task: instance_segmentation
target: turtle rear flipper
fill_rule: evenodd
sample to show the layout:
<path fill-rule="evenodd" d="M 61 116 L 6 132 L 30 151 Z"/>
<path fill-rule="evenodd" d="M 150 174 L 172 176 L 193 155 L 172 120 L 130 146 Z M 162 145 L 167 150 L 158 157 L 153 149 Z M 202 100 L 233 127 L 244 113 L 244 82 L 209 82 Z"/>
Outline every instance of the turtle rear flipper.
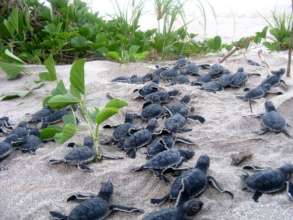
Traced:
<path fill-rule="evenodd" d="M 110 207 L 112 211 L 116 211 L 130 213 L 144 213 L 144 210 L 133 207 L 129 207 L 120 205 L 111 205 L 111 207 Z"/>
<path fill-rule="evenodd" d="M 59 212 L 51 211 L 50 210 L 50 215 L 51 215 L 53 220 L 67 220 L 68 218 L 68 216 L 66 216 Z"/>
<path fill-rule="evenodd" d="M 86 194 L 85 194 L 78 193 L 74 194 L 68 197 L 66 201 L 68 202 L 75 201 L 79 202 L 82 201 L 89 199 L 96 196 L 95 194 L 90 194 L 92 193 Z"/>
<path fill-rule="evenodd" d="M 149 201 L 153 204 L 155 204 L 162 205 L 166 203 L 170 198 L 170 195 L 168 194 L 164 196 L 164 197 L 156 199 L 154 198 Z"/>
<path fill-rule="evenodd" d="M 189 114 L 188 119 L 196 120 L 203 124 L 206 120 L 205 118 L 199 115 L 190 115 Z"/>
<path fill-rule="evenodd" d="M 207 177 L 209 183 L 218 191 L 222 193 L 225 193 L 229 195 L 229 197 L 230 195 L 232 199 L 234 198 L 234 194 L 231 192 L 227 190 L 222 189 L 219 184 L 214 177 L 210 176 Z"/>
<path fill-rule="evenodd" d="M 287 185 L 286 188 L 287 194 L 291 202 L 292 201 L 293 203 L 293 184 L 289 181 L 287 181 L 286 184 Z"/>
<path fill-rule="evenodd" d="M 262 195 L 264 193 L 257 191 L 256 191 L 253 196 L 253 200 L 256 202 L 258 202 L 258 200 Z"/>
<path fill-rule="evenodd" d="M 49 165 L 54 165 L 64 163 L 64 160 L 63 159 L 57 160 L 59 159 L 51 159 L 50 161 L 49 159 L 49 163 L 48 161 Z"/>
<path fill-rule="evenodd" d="M 78 169 L 82 170 L 84 172 L 92 172 L 94 171 L 85 164 L 79 164 L 77 165 Z"/>

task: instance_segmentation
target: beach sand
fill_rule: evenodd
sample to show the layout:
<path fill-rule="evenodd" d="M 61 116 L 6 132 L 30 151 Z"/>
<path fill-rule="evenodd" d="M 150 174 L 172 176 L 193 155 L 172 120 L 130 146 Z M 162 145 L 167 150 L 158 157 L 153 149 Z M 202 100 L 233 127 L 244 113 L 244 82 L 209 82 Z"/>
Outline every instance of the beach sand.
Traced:
<path fill-rule="evenodd" d="M 259 220 L 292 219 L 293 213 L 292 205 L 285 192 L 273 195 L 263 195 L 257 204 L 252 199 L 252 193 L 242 192 L 240 177 L 242 173 L 240 167 L 231 166 L 231 154 L 246 150 L 253 152 L 253 157 L 250 163 L 261 166 L 278 167 L 287 162 L 293 162 L 293 141 L 282 134 L 270 134 L 259 136 L 253 132 L 260 130 L 260 123 L 258 119 L 242 116 L 250 114 L 249 104 L 235 97 L 243 94 L 242 88 L 238 90 L 230 89 L 215 93 L 209 93 L 187 85 L 177 85 L 170 87 L 166 87 L 167 91 L 173 88 L 180 89 L 181 97 L 186 94 L 192 94 L 191 106 L 195 107 L 195 113 L 202 115 L 206 118 L 206 123 L 202 124 L 195 122 L 189 124 L 193 132 L 184 133 L 184 137 L 189 138 L 195 142 L 196 146 L 179 146 L 195 150 L 195 157 L 184 165 L 193 167 L 197 159 L 202 154 L 208 154 L 211 159 L 209 174 L 215 177 L 225 189 L 231 190 L 235 195 L 233 202 L 229 197 L 210 188 L 200 198 L 204 203 L 203 209 L 194 219 L 206 220 L 223 219 L 235 220 L 239 219 L 246 220 L 250 219 Z M 100 183 L 111 178 L 114 185 L 114 192 L 113 199 L 115 203 L 143 208 L 147 214 L 160 208 L 150 204 L 150 199 L 163 196 L 169 189 L 170 185 L 161 181 L 149 172 L 133 173 L 129 171 L 133 168 L 142 165 L 145 161 L 144 149 L 139 150 L 136 159 L 126 159 L 118 161 L 105 160 L 101 162 L 90 164 L 94 173 L 84 173 L 73 167 L 68 167 L 61 165 L 54 167 L 48 166 L 48 160 L 54 158 L 61 158 L 70 150 L 63 145 L 55 143 L 46 144 L 33 155 L 15 152 L 0 164 L 6 166 L 8 170 L 0 172 L 0 220 L 42 220 L 49 219 L 49 211 L 55 210 L 68 214 L 76 204 L 66 203 L 66 198 L 73 192 L 98 192 L 100 188 Z M 122 110 L 121 114 L 110 122 L 115 123 L 122 122 L 124 112 L 139 112 L 142 106 L 141 102 L 133 100 L 134 95 L 131 91 L 142 86 L 109 82 L 114 78 L 121 75 L 144 74 L 154 67 L 154 63 L 143 63 L 119 64 L 107 61 L 93 61 L 85 64 L 87 96 L 89 106 L 102 106 L 107 100 L 106 95 L 109 91 L 113 96 L 129 100 L 129 106 Z M 0 116 L 9 116 L 15 124 L 24 119 L 26 113 L 32 113 L 37 111 L 41 108 L 42 100 L 54 87 L 54 83 L 48 83 L 43 87 L 35 91 L 26 98 L 0 102 Z M 287 119 L 289 124 L 293 125 L 293 117 L 292 113 L 293 105 L 292 79 L 284 78 L 290 87 L 282 95 L 269 97 Z M 250 76 L 247 87 L 252 87 L 259 83 L 267 74 L 263 69 L 247 65 L 243 55 L 237 55 L 227 60 L 223 65 L 234 71 L 241 65 L 250 73 L 257 72 L 263 74 L 262 78 Z M 26 84 L 38 78 L 37 74 L 42 68 L 38 66 L 31 66 L 27 68 L 33 73 L 15 81 L 7 81 L 0 74 L 0 93 L 20 89 Z M 286 66 L 286 54 L 279 53 L 265 56 L 272 69 L 276 69 Z M 119 220 L 127 220 L 142 219 L 143 215 L 131 215 L 120 213 L 115 213 L 108 219 Z M 63 79 L 68 84 L 70 66 L 57 66 L 59 79 Z M 83 137 L 88 134 L 85 125 L 81 123 L 79 133 L 69 141 L 82 142 Z M 101 146 L 106 155 L 125 155 L 113 146 Z M 253 107 L 254 113 L 261 113 L 264 109 L 263 104 L 265 100 L 261 98 Z M 198 63 L 214 63 L 219 58 L 214 56 L 194 60 Z M 246 55 L 249 59 L 256 59 L 256 52 L 252 52 Z M 111 136 L 111 131 L 102 131 L 102 136 Z M 162 207 L 168 207 L 174 205 L 169 203 Z M 288 130 L 293 135 L 293 127 Z"/>

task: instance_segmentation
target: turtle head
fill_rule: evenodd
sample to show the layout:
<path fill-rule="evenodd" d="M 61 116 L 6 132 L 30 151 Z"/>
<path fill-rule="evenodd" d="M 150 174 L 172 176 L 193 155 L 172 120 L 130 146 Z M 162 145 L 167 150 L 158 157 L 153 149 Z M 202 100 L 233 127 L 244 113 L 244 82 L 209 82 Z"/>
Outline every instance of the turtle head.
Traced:
<path fill-rule="evenodd" d="M 168 94 L 171 96 L 175 96 L 179 94 L 179 90 L 174 89 L 174 90 L 169 91 Z"/>
<path fill-rule="evenodd" d="M 156 129 L 157 125 L 157 120 L 156 119 L 152 119 L 148 121 L 147 128 L 149 131 L 154 131 Z"/>
<path fill-rule="evenodd" d="M 182 97 L 181 102 L 185 104 L 188 104 L 191 100 L 191 96 L 190 95 L 186 95 Z"/>
<path fill-rule="evenodd" d="M 279 168 L 284 174 L 288 175 L 293 174 L 293 164 L 286 164 L 284 165 Z"/>
<path fill-rule="evenodd" d="M 267 83 L 262 86 L 262 87 L 265 92 L 267 92 L 271 89 L 271 85 L 268 83 Z"/>
<path fill-rule="evenodd" d="M 107 201 L 109 201 L 113 193 L 113 185 L 111 181 L 111 180 L 106 181 L 108 182 L 104 182 L 101 184 L 101 188 L 100 191 L 98 195 L 98 197 L 100 197 Z"/>
<path fill-rule="evenodd" d="M 186 216 L 186 218 L 196 215 L 202 208 L 203 206 L 203 202 L 202 202 L 197 199 L 192 199 L 188 201 L 183 204 L 182 211 L 184 212 L 184 216 Z"/>
<path fill-rule="evenodd" d="M 276 111 L 276 109 L 274 105 L 271 101 L 266 101 L 265 104 L 265 108 L 266 112 Z"/>
<path fill-rule="evenodd" d="M 210 159 L 208 155 L 201 155 L 197 161 L 196 165 L 195 167 L 205 172 L 207 172 L 208 169 L 210 164 Z"/>
<path fill-rule="evenodd" d="M 272 74 L 275 75 L 281 76 L 285 74 L 285 68 L 280 68 L 279 70 L 275 71 L 271 71 Z"/>
<path fill-rule="evenodd" d="M 84 138 L 84 143 L 83 144 L 84 146 L 93 147 L 94 145 L 94 141 L 92 137 L 88 136 Z"/>
<path fill-rule="evenodd" d="M 237 71 L 238 72 L 244 72 L 244 68 L 243 67 L 239 67 Z"/>
<path fill-rule="evenodd" d="M 187 160 L 191 159 L 194 155 L 194 152 L 189 150 L 184 150 L 180 149 L 179 151 L 182 156 Z"/>

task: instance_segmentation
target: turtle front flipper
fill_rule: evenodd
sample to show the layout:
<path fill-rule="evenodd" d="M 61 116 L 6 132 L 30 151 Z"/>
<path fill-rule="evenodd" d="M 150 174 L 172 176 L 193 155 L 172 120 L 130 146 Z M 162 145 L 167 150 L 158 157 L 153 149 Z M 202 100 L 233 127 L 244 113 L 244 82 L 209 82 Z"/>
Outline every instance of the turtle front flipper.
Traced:
<path fill-rule="evenodd" d="M 164 181 L 164 182 L 168 183 L 171 181 L 164 175 L 163 171 L 159 170 L 154 170 L 155 175 L 158 177 L 159 177 L 159 179 Z"/>
<path fill-rule="evenodd" d="M 182 188 L 180 190 L 176 200 L 175 207 L 181 206 L 184 203 L 189 200 L 189 194 L 186 190 L 187 181 L 186 179 L 182 179 L 181 182 Z"/>
<path fill-rule="evenodd" d="M 234 194 L 231 192 L 227 190 L 222 189 L 221 187 L 214 177 L 210 176 L 207 177 L 209 183 L 218 191 L 222 193 L 225 193 L 229 195 L 229 197 L 230 195 L 232 199 L 234 198 Z"/>
<path fill-rule="evenodd" d="M 102 159 L 107 160 L 120 160 L 125 158 L 123 157 L 116 157 L 110 156 L 102 155 Z"/>
<path fill-rule="evenodd" d="M 256 191 L 253 196 L 253 200 L 256 202 L 258 202 L 258 199 L 264 194 L 262 192 Z"/>
<path fill-rule="evenodd" d="M 245 165 L 247 166 L 243 166 L 242 169 L 244 170 L 253 171 L 255 172 L 262 171 L 270 168 L 266 167 L 268 168 L 265 167 L 262 167 L 254 165 Z"/>
<path fill-rule="evenodd" d="M 269 132 L 269 129 L 265 128 L 262 128 L 260 131 L 256 132 L 255 133 L 259 135 L 263 135 Z"/>
<path fill-rule="evenodd" d="M 92 172 L 94 171 L 85 164 L 79 164 L 77 165 L 78 169 L 79 169 L 84 172 Z"/>
<path fill-rule="evenodd" d="M 49 165 L 54 165 L 64 163 L 64 160 L 62 159 L 57 160 L 59 159 L 51 159 L 50 161 L 49 159 L 49 163 L 48 161 Z"/>
<path fill-rule="evenodd" d="M 195 120 L 196 120 L 203 124 L 206 120 L 205 118 L 199 115 L 190 115 L 189 114 L 188 119 Z"/>
<path fill-rule="evenodd" d="M 177 132 L 180 133 L 184 133 L 192 131 L 192 128 L 180 128 L 182 129 L 178 129 Z"/>
<path fill-rule="evenodd" d="M 170 195 L 168 194 L 164 196 L 164 197 L 156 199 L 156 198 L 151 199 L 150 202 L 153 204 L 163 205 L 164 204 L 170 199 Z"/>
<path fill-rule="evenodd" d="M 289 135 L 289 132 L 285 129 L 284 128 L 281 132 L 287 136 L 288 138 L 292 139 L 293 137 L 292 137 L 290 133 Z"/>
<path fill-rule="evenodd" d="M 53 220 L 67 220 L 68 218 L 68 216 L 66 216 L 59 212 L 51 211 L 50 210 L 50 215 L 51 215 Z"/>
<path fill-rule="evenodd" d="M 175 143 L 182 143 L 188 145 L 193 145 L 196 144 L 192 141 L 186 138 L 180 137 L 177 136 L 175 140 Z"/>
<path fill-rule="evenodd" d="M 291 202 L 292 201 L 293 203 L 293 186 L 292 182 L 288 181 L 286 183 L 287 186 L 286 187 L 287 194 Z"/>
<path fill-rule="evenodd" d="M 130 213 L 144 213 L 144 210 L 133 207 L 129 207 L 120 205 L 113 205 L 115 204 L 111 205 L 110 209 L 113 211 L 116 211 Z"/>
<path fill-rule="evenodd" d="M 95 197 L 96 195 L 91 193 L 85 194 L 81 193 L 83 194 L 79 193 L 76 193 L 68 197 L 66 201 L 68 202 L 75 201 L 79 202 Z"/>

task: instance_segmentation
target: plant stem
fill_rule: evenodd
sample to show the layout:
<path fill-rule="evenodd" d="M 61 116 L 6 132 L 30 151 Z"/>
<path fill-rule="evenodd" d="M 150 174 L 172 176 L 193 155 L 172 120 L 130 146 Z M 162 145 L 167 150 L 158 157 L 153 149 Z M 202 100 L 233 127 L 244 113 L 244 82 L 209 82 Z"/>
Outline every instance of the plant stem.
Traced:
<path fill-rule="evenodd" d="M 292 20 L 291 27 L 291 37 L 289 46 L 288 55 L 288 59 L 287 72 L 286 76 L 289 77 L 291 77 L 291 64 L 292 56 L 291 58 L 292 54 L 293 38 L 293 22 Z M 292 9 L 291 16 L 293 13 L 293 0 L 292 1 L 291 5 Z"/>
<path fill-rule="evenodd" d="M 233 54 L 241 48 L 238 47 L 236 47 L 234 48 L 228 52 L 229 53 L 225 55 L 219 62 L 219 63 L 223 63 L 226 59 L 233 55 Z"/>

